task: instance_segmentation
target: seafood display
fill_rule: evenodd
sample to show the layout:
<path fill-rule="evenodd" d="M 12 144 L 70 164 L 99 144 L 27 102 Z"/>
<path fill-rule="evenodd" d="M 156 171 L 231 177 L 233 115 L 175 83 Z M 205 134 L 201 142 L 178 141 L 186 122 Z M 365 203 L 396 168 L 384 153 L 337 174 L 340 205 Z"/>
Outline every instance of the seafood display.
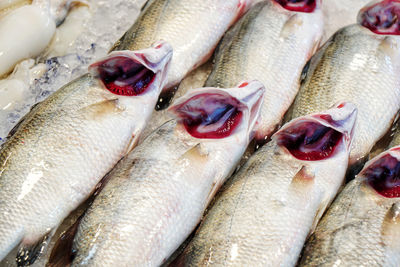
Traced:
<path fill-rule="evenodd" d="M 72 265 L 111 265 L 116 264 L 140 266 L 147 265 L 159 265 L 174 252 L 193 230 L 200 220 L 203 212 L 218 189 L 232 172 L 253 136 L 253 128 L 258 117 L 264 91 L 262 84 L 258 82 L 247 82 L 235 88 L 225 90 L 213 88 L 207 88 L 195 90 L 177 100 L 170 110 L 176 114 L 177 118 L 166 123 L 149 136 L 141 145 L 116 166 L 110 174 L 110 180 L 97 197 L 81 221 L 74 242 L 75 257 Z M 116 253 L 105 253 L 110 250 Z"/>
<path fill-rule="evenodd" d="M 258 122 L 256 138 L 259 143 L 264 143 L 278 126 L 284 114 L 291 104 L 296 94 L 300 84 L 300 76 L 303 68 L 309 58 L 318 46 L 322 35 L 323 25 L 323 20 L 320 8 L 320 2 L 309 12 L 295 12 L 273 1 L 265 1 L 259 3 L 253 8 L 228 31 L 220 44 L 215 56 L 213 69 L 206 81 L 204 87 L 231 87 L 246 79 L 255 79 L 269 86 L 264 98 L 261 120 Z M 161 110 L 160 114 L 155 113 L 146 131 L 146 135 L 169 119 Z M 180 88 L 181 92 L 189 88 Z M 256 48 L 263 47 L 261 51 Z"/>
<path fill-rule="evenodd" d="M 353 104 L 343 103 L 328 111 L 294 119 L 285 125 L 273 136 L 271 141 L 256 152 L 234 177 L 230 179 L 207 214 L 191 242 L 177 261 L 179 266 L 207 266 L 210 261 L 217 266 L 254 266 L 258 265 L 283 266 L 294 266 L 308 233 L 316 224 L 342 184 L 347 167 L 351 134 L 358 112 Z"/>
<path fill-rule="evenodd" d="M 0 8 L 0 266 L 10 267 L 21 266 L 281 266 L 400 266 L 399 192 L 400 124 L 397 120 L 400 109 L 400 0 L 132 0 L 2 0 Z"/>
<path fill-rule="evenodd" d="M 303 80 L 290 117 L 294 118 L 326 109 L 340 101 L 350 101 L 357 106 L 359 114 L 356 124 L 350 157 L 350 165 L 359 162 L 367 155 L 374 145 L 389 129 L 400 107 L 400 76 L 396 74 L 400 73 L 400 36 L 395 28 L 385 29 L 385 20 L 378 21 L 379 25 L 373 25 L 371 21 L 376 16 L 380 16 L 381 9 L 391 9 L 391 3 L 387 6 L 377 9 L 375 5 L 366 7 L 359 14 L 359 24 L 354 24 L 343 28 L 334 34 L 331 38 L 312 58 L 303 72 Z"/>
<path fill-rule="evenodd" d="M 163 90 L 167 93 L 171 93 L 179 83 L 191 70 L 207 61 L 212 54 L 214 49 L 225 32 L 250 6 L 253 0 L 205 0 L 201 1 L 193 0 L 150 0 L 141 15 L 136 22 L 112 48 L 111 51 L 128 49 L 130 50 L 141 49 L 148 47 L 158 40 L 164 40 L 169 42 L 172 46 L 174 50 L 174 55 L 172 60 L 171 69 L 168 76 L 168 82 Z M 166 98 L 163 104 L 169 100 Z"/>
<path fill-rule="evenodd" d="M 86 199 L 106 173 L 127 153 L 134 147 L 147 120 L 150 116 L 162 87 L 165 83 L 169 62 L 172 56 L 172 47 L 166 43 L 158 43 L 155 47 L 137 51 L 125 51 L 117 52 L 91 66 L 91 74 L 84 75 L 68 84 L 32 109 L 1 148 L 0 155 L 1 169 L 0 184 L 0 197 L 2 204 L 0 210 L 0 258 L 4 258 L 13 247 L 20 243 L 28 252 L 21 252 L 20 260 L 29 262 L 34 255 L 27 255 L 43 237 L 50 234 L 67 215 Z M 109 77 L 116 78 L 112 83 Z M 124 85 L 128 79 L 130 84 Z M 42 199 L 45 191 L 46 198 Z"/>

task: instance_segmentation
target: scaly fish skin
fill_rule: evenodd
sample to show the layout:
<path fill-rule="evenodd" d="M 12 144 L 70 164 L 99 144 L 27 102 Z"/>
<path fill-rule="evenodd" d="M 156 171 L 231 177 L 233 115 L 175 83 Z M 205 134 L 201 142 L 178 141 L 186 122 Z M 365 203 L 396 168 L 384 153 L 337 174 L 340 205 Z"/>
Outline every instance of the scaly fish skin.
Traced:
<path fill-rule="evenodd" d="M 316 224 L 326 208 L 332 200 L 343 181 L 344 175 L 347 168 L 351 133 L 356 117 L 356 110 L 353 104 L 344 104 L 328 111 L 296 119 L 288 123 L 272 137 L 272 141 L 268 143 L 255 153 L 233 178 L 229 180 L 216 198 L 190 243 L 185 250 L 171 266 L 294 266 L 308 234 Z M 290 146 L 282 146 L 280 140 L 290 139 L 297 130 L 301 128 L 310 129 L 310 122 L 316 122 L 319 128 L 314 133 L 322 140 L 313 143 L 312 139 L 304 139 L 304 144 L 310 143 L 311 147 L 302 151 L 313 151 L 314 144 L 318 147 L 319 142 L 326 140 L 327 135 L 318 136 L 320 133 L 333 130 L 341 133 L 339 141 L 335 146 L 334 153 L 326 157 L 321 153 L 323 160 L 301 160 L 289 152 Z M 333 121 L 322 119 L 330 116 Z"/>
<path fill-rule="evenodd" d="M 393 173 L 398 177 L 398 166 L 400 159 L 399 147 L 384 152 L 369 162 L 361 173 L 344 188 L 322 219 L 306 246 L 299 266 L 394 266 L 400 266 L 400 194 L 395 198 L 385 198 L 369 185 L 367 176 L 362 173 L 384 156 L 389 155 L 396 159 L 397 165 L 396 169 L 391 166 L 387 171 L 385 175 Z"/>
<path fill-rule="evenodd" d="M 356 124 L 350 157 L 350 165 L 366 156 L 374 145 L 388 130 L 400 106 L 400 58 L 400 37 L 393 35 L 382 35 L 374 34 L 370 30 L 359 25 L 351 25 L 340 30 L 311 58 L 309 67 L 304 70 L 305 77 L 293 106 L 292 118 L 323 110 L 340 101 L 348 101 L 354 103 L 360 112 Z"/>
<path fill-rule="evenodd" d="M 315 10 L 311 13 L 288 11 L 273 0 L 269 0 L 258 4 L 251 9 L 225 36 L 216 55 L 214 68 L 205 85 L 212 87 L 216 86 L 224 88 L 233 86 L 243 80 L 248 79 L 256 79 L 263 83 L 267 88 L 262 109 L 261 118 L 259 122 L 256 138 L 262 140 L 269 138 L 271 134 L 277 127 L 286 111 L 293 101 L 300 86 L 300 77 L 304 66 L 318 47 L 323 31 L 323 18 L 319 0 Z"/>
<path fill-rule="evenodd" d="M 135 52 L 117 52 L 117 56 L 131 57 L 137 62 L 155 73 L 155 77 L 143 94 L 131 97 L 114 94 L 107 90 L 98 79 L 89 74 L 84 75 L 60 89 L 44 101 L 35 106 L 27 115 L 16 131 L 1 147 L 0 156 L 0 259 L 4 258 L 10 250 L 20 243 L 24 246 L 32 245 L 55 228 L 66 216 L 88 197 L 102 177 L 134 146 L 147 120 L 150 116 L 162 87 L 166 80 L 166 73 L 172 54 L 172 47 L 165 43 L 160 43 L 159 48 L 151 48 Z M 107 59 L 111 59 L 115 56 L 111 55 Z"/>
<path fill-rule="evenodd" d="M 260 82 L 251 82 L 242 88 L 235 88 L 227 90 L 208 88 L 195 90 L 176 102 L 174 107 L 178 107 L 187 100 L 196 105 L 196 95 L 229 94 L 240 100 L 243 113 L 241 122 L 230 136 L 220 139 L 196 138 L 189 134 L 180 121 L 170 120 L 155 131 L 111 172 L 111 179 L 95 200 L 82 220 L 75 238 L 73 250 L 77 253 L 71 266 L 85 265 L 98 266 L 158 266 L 174 252 L 188 236 L 199 222 L 203 212 L 219 187 L 233 171 L 251 139 L 251 132 L 258 116 L 264 90 Z M 184 104 L 182 108 L 177 108 L 175 112 L 186 112 L 189 116 L 193 110 Z M 216 113 L 207 118 L 218 118 L 220 114 L 217 108 Z M 209 105 L 198 105 L 204 111 L 209 109 Z M 207 127 L 213 127 L 214 123 L 207 126 L 197 134 L 202 134 Z"/>
<path fill-rule="evenodd" d="M 111 50 L 136 50 L 151 46 L 155 40 L 164 40 L 171 44 L 174 50 L 174 53 L 168 78 L 168 82 L 164 89 L 168 91 L 180 83 L 180 82 L 191 70 L 205 62 L 212 54 L 215 47 L 225 32 L 249 7 L 254 0 L 150 0 L 141 15 L 136 22 L 131 28 L 114 46 Z"/>

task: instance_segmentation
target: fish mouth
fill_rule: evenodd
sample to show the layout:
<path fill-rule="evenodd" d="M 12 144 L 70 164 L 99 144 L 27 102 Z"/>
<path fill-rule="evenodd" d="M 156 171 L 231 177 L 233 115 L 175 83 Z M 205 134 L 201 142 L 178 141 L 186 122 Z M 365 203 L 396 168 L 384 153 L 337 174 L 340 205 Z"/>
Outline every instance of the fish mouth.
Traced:
<path fill-rule="evenodd" d="M 257 119 L 262 102 L 264 92 L 264 88 L 262 84 L 258 82 L 244 82 L 237 87 L 229 89 L 209 88 L 198 89 L 194 90 L 175 102 L 175 104 L 168 109 L 177 116 L 178 120 L 189 134 L 195 138 L 208 139 L 219 139 L 228 137 L 243 128 L 252 129 Z M 245 121 L 249 123 L 246 126 Z M 249 136 L 251 131 L 248 131 Z"/>
<path fill-rule="evenodd" d="M 359 24 L 364 27 L 377 34 L 392 35 L 400 35 L 400 0 L 384 0 L 377 3 L 376 1 L 372 3 L 361 9 L 358 15 L 357 19 Z"/>
<path fill-rule="evenodd" d="M 284 8 L 290 11 L 309 13 L 310 13 L 314 12 L 318 5 L 317 6 L 317 1 L 320 1 L 318 0 L 273 0 L 276 2 Z"/>
<path fill-rule="evenodd" d="M 299 118 L 292 121 L 287 124 L 271 138 L 276 139 L 278 146 L 285 148 L 294 158 L 304 161 L 316 161 L 325 160 L 335 156 L 344 145 L 349 149 L 352 137 L 352 132 L 355 122 L 357 111 L 354 105 L 346 103 L 342 103 L 331 109 L 325 112 L 310 115 Z"/>
<path fill-rule="evenodd" d="M 397 146 L 381 154 L 369 162 L 359 174 L 366 179 L 366 183 L 370 186 L 380 195 L 386 198 L 396 198 L 400 197 L 400 146 Z"/>
<path fill-rule="evenodd" d="M 160 75 L 162 79 L 162 83 L 166 83 L 166 72 L 172 56 L 172 48 L 166 43 L 162 42 L 154 45 L 153 47 L 136 51 L 119 51 L 113 52 L 107 57 L 89 66 L 89 70 L 93 76 L 98 78 L 107 90 L 114 94 L 122 96 L 137 96 L 142 95 L 149 91 L 149 88 L 155 87 L 161 89 L 162 86 L 152 86 Z"/>

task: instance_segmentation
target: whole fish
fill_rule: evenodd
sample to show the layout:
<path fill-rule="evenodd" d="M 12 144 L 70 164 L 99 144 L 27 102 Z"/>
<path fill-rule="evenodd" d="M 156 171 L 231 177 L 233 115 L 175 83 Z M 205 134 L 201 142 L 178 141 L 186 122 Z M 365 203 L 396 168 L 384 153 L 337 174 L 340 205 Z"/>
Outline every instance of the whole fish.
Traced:
<path fill-rule="evenodd" d="M 122 37 L 113 47 L 111 50 L 136 50 L 148 47 L 157 40 L 164 40 L 171 44 L 174 50 L 174 53 L 168 77 L 168 82 L 163 90 L 167 95 L 171 94 L 173 90 L 190 71 L 205 62 L 212 54 L 215 47 L 225 32 L 249 7 L 254 0 L 150 0 L 145 7 L 142 13 L 136 22 Z M 164 99 L 163 104 L 169 104 L 168 99 Z"/>
<path fill-rule="evenodd" d="M 30 263 L 35 260 L 44 236 L 50 235 L 65 217 L 89 196 L 103 176 L 127 153 L 134 147 L 146 122 L 150 116 L 162 87 L 166 81 L 168 66 L 172 56 L 172 47 L 164 42 L 158 42 L 154 47 L 138 51 L 123 51 L 112 53 L 108 57 L 93 64 L 90 68 L 92 74 L 87 74 L 64 86 L 44 101 L 35 106 L 20 124 L 9 139 L 0 147 L 0 259 L 4 258 L 10 250 L 19 244 L 24 248 L 19 256 L 18 264 Z"/>
<path fill-rule="evenodd" d="M 215 56 L 213 69 L 205 84 L 206 87 L 215 87 L 228 88 L 234 86 L 243 80 L 252 79 L 258 80 L 268 87 L 261 113 L 261 119 L 256 136 L 260 143 L 264 142 L 277 127 L 286 111 L 292 103 L 300 85 L 299 81 L 302 70 L 307 61 L 318 46 L 322 35 L 323 23 L 319 0 L 311 1 L 297 1 L 300 3 L 307 2 L 304 9 L 296 11 L 291 10 L 280 1 L 268 0 L 257 4 L 248 11 L 225 35 L 220 44 Z M 166 112 L 161 111 L 154 114 L 145 131 L 147 134 L 167 120 Z M 186 86 L 179 89 L 178 94 L 191 88 Z M 315 5 L 314 9 L 303 12 L 310 5 Z"/>
<path fill-rule="evenodd" d="M 294 3 L 287 1 L 268 0 L 260 3 L 247 13 L 225 36 L 216 55 L 214 68 L 206 82 L 206 86 L 215 87 L 230 87 L 245 79 L 256 79 L 263 83 L 268 89 L 265 95 L 260 120 L 257 127 L 256 140 L 266 140 L 277 127 L 286 111 L 294 100 L 300 85 L 300 77 L 304 66 L 317 48 L 322 35 L 323 27 L 323 19 L 320 7 L 320 0 L 305 1 L 298 1 Z M 304 4 L 304 7 L 293 10 L 293 6 Z"/>
<path fill-rule="evenodd" d="M 299 266 L 400 266 L 400 185 L 399 181 L 400 175 L 400 146 L 387 150 L 368 162 L 363 170 L 343 190 L 326 213 L 305 247 Z"/>
<path fill-rule="evenodd" d="M 272 137 L 272 141 L 261 147 L 223 188 L 206 215 L 194 237 L 184 251 L 171 266 L 294 266 L 300 253 L 306 238 L 336 194 L 343 180 L 347 167 L 351 135 L 357 112 L 355 106 L 349 103 L 343 103 L 327 111 L 298 118 L 288 123 Z"/>
<path fill-rule="evenodd" d="M 300 89 L 293 106 L 292 118 L 319 111 L 324 110 L 335 103 L 343 101 L 349 101 L 355 104 L 360 112 L 356 123 L 350 158 L 350 164 L 354 164 L 366 156 L 377 141 L 389 130 L 395 116 L 400 107 L 400 51 L 400 33 L 391 28 L 386 31 L 385 27 L 392 24 L 393 17 L 384 13 L 393 11 L 393 15 L 400 15 L 396 10 L 391 8 L 393 2 L 384 0 L 381 4 L 367 7 L 361 10 L 359 16 L 359 24 L 352 25 L 344 28 L 335 33 L 330 39 L 311 59 L 308 65 L 304 70 L 304 78 Z"/>
<path fill-rule="evenodd" d="M 156 130 L 136 149 L 117 165 L 110 175 L 110 180 L 97 197 L 81 221 L 73 243 L 74 259 L 71 265 L 110 266 L 158 266 L 170 256 L 190 234 L 199 222 L 205 209 L 217 190 L 234 170 L 252 137 L 252 130 L 257 119 L 264 91 L 261 83 L 253 81 L 228 90 L 214 88 L 196 89 L 176 101 L 171 110 L 178 116 L 178 120 L 171 120 Z"/>

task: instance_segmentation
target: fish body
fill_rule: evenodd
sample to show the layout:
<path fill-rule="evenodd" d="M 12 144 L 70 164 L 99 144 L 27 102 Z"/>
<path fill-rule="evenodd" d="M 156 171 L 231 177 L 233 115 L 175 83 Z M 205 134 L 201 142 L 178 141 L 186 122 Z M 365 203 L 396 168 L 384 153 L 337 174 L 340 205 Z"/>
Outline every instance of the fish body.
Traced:
<path fill-rule="evenodd" d="M 400 106 L 400 78 L 398 74 L 400 70 L 400 37 L 396 35 L 388 35 L 376 34 L 362 26 L 355 24 L 344 28 L 335 33 L 330 39 L 311 59 L 308 66 L 304 70 L 304 75 L 301 87 L 294 103 L 291 118 L 295 118 L 307 114 L 323 110 L 340 101 L 350 101 L 357 106 L 359 113 L 356 124 L 350 157 L 350 164 L 357 162 L 367 155 L 373 146 L 389 129 Z"/>
<path fill-rule="evenodd" d="M 53 231 L 66 216 L 88 197 L 105 174 L 129 151 L 134 147 L 147 120 L 150 116 L 166 78 L 166 74 L 172 54 L 172 47 L 165 43 L 158 43 L 159 47 L 138 51 L 117 52 L 90 67 L 93 74 L 86 74 L 68 84 L 34 107 L 2 146 L 0 152 L 0 259 L 4 258 L 11 249 L 20 244 L 24 247 L 32 246 L 43 237 Z M 153 73 L 153 79 L 142 94 L 135 96 L 129 96 L 113 93 L 96 76 L 107 64 L 106 69 L 118 68 L 121 57 L 127 62 Z"/>
<path fill-rule="evenodd" d="M 323 31 L 323 18 L 319 0 L 317 2 L 317 7 L 310 13 L 287 10 L 274 0 L 269 0 L 257 4 L 225 35 L 216 54 L 214 67 L 204 86 L 230 87 L 245 79 L 256 79 L 263 83 L 267 89 L 256 136 L 257 140 L 264 140 L 270 137 L 272 133 L 278 126 L 282 118 L 294 99 L 300 86 L 300 77 L 304 66 L 318 47 Z"/>
<path fill-rule="evenodd" d="M 398 180 L 393 183 L 392 178 L 398 179 L 399 175 L 398 170 L 400 159 L 399 147 L 394 147 L 368 162 L 362 172 L 345 187 L 335 200 L 317 227 L 315 232 L 310 238 L 305 247 L 299 266 L 400 266 L 400 195 L 398 191 Z M 388 188 L 385 188 L 384 183 L 392 190 L 388 198 Z M 378 191 L 384 189 L 383 194 Z"/>
<path fill-rule="evenodd" d="M 217 190 L 233 171 L 245 150 L 251 138 L 251 132 L 258 115 L 264 89 L 260 82 L 251 82 L 241 88 L 235 88 L 227 90 L 209 88 L 197 89 L 177 100 L 173 107 L 175 113 L 186 118 L 182 121 L 170 120 L 155 131 L 134 151 L 118 164 L 110 174 L 110 181 L 100 193 L 83 218 L 74 241 L 73 249 L 76 253 L 71 266 L 85 265 L 98 266 L 157 266 L 164 262 L 181 244 L 198 224 L 205 209 Z M 194 129 L 185 124 L 189 117 L 198 119 L 198 112 L 208 114 L 207 124 Z M 224 106 L 229 108 L 233 106 L 238 108 L 242 118 L 237 125 L 236 112 L 220 114 Z M 215 127 L 219 128 L 224 121 L 229 123 L 223 131 L 211 131 Z M 230 130 L 236 127 L 230 136 L 225 136 Z M 223 118 L 233 115 L 227 121 Z M 229 102 L 228 106 L 220 104 Z M 219 107 L 214 109 L 215 102 Z M 209 123 L 210 118 L 214 123 Z"/>
<path fill-rule="evenodd" d="M 354 105 L 345 103 L 327 111 L 299 118 L 288 123 L 272 137 L 271 141 L 259 149 L 247 162 L 235 176 L 231 178 L 219 193 L 188 246 L 171 266 L 294 266 L 307 236 L 313 229 L 341 185 L 347 168 L 351 133 L 356 117 L 356 109 Z M 328 143 L 336 151 L 316 151 Z M 300 150 L 308 154 L 307 159 L 302 158 Z M 304 144 L 304 148 L 298 148 L 296 144 Z M 328 140 L 338 140 L 335 145 Z M 318 159 L 311 155 L 319 155 Z"/>
<path fill-rule="evenodd" d="M 174 50 L 174 54 L 165 90 L 168 91 L 178 85 L 183 78 L 193 69 L 205 62 L 212 54 L 215 47 L 225 32 L 249 7 L 253 0 L 205 0 L 201 1 L 193 0 L 151 0 L 146 5 L 142 13 L 136 22 L 120 40 L 115 44 L 111 50 L 136 50 L 151 46 L 156 40 L 164 40 L 171 44 Z"/>

